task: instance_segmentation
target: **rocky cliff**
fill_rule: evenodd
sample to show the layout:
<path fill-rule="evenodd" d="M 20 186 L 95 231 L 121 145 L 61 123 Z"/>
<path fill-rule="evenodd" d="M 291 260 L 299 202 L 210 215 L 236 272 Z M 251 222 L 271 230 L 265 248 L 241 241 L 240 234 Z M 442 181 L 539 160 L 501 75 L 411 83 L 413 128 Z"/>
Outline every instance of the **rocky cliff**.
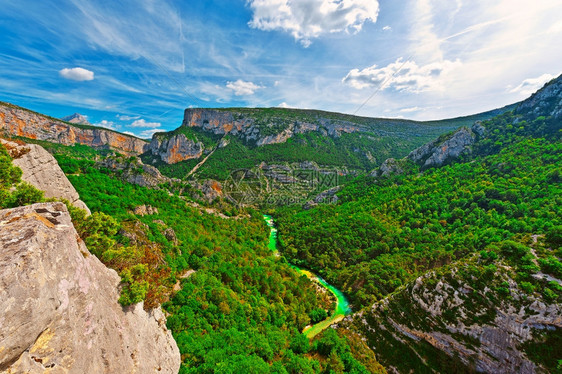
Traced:
<path fill-rule="evenodd" d="M 293 119 L 274 115 L 255 115 L 234 109 L 228 111 L 196 108 L 185 110 L 182 126 L 189 127 L 198 127 L 217 135 L 231 134 L 243 139 L 248 142 L 254 142 L 259 146 L 270 144 L 283 143 L 295 134 L 318 131 L 332 137 L 338 137 L 345 133 L 357 132 L 366 127 L 347 121 L 318 117 L 313 119 L 297 118 Z"/>
<path fill-rule="evenodd" d="M 426 371 L 430 368 L 437 372 L 532 373 L 545 371 L 538 359 L 532 354 L 537 346 L 544 344 L 550 334 L 560 335 L 562 331 L 562 304 L 547 300 L 538 293 L 525 290 L 525 282 L 517 284 L 515 269 L 503 260 L 496 261 L 492 267 L 477 255 L 466 261 L 462 261 L 449 267 L 430 272 L 401 288 L 396 293 L 347 319 L 347 327 L 361 331 L 381 361 L 386 367 L 399 372 Z M 549 277 L 551 281 L 561 284 L 560 280 Z M 545 274 L 536 274 L 541 280 Z"/>
<path fill-rule="evenodd" d="M 116 272 L 105 267 L 95 256 L 91 255 L 76 233 L 65 205 L 61 203 L 42 203 L 18 208 L 0 211 L 0 310 L 0 373 L 177 373 L 180 365 L 180 356 L 177 346 L 165 325 L 165 319 L 160 309 L 145 313 L 141 304 L 125 309 L 118 304 L 120 279 Z"/>
<path fill-rule="evenodd" d="M 463 127 L 451 134 L 443 136 L 412 151 L 406 158 L 418 164 L 423 168 L 436 167 L 440 166 L 463 155 L 472 153 L 472 145 L 481 137 L 485 134 L 485 129 L 480 122 L 476 122 L 471 128 Z"/>
<path fill-rule="evenodd" d="M 81 144 L 101 149 L 111 149 L 126 154 L 135 155 L 143 153 L 148 145 L 145 141 L 132 136 L 102 128 L 90 126 L 76 126 L 63 121 L 41 115 L 13 105 L 0 102 L 0 133 L 3 132 L 8 136 L 15 136 L 47 141 L 66 145 Z"/>
<path fill-rule="evenodd" d="M 201 157 L 205 148 L 203 143 L 196 140 L 188 139 L 185 134 L 180 133 L 168 137 L 163 134 L 155 134 L 147 150 L 162 161 L 168 164 L 173 164 L 182 161 Z"/>
<path fill-rule="evenodd" d="M 86 210 L 90 215 L 90 211 L 84 202 L 81 201 L 79 195 L 62 170 L 53 156 L 42 147 L 34 144 L 26 144 L 24 145 L 0 139 L 0 141 L 7 149 L 13 159 L 12 163 L 17 166 L 22 170 L 22 180 L 32 185 L 38 189 L 44 191 L 45 197 L 50 198 L 66 199 L 72 204 L 77 207 Z"/>
<path fill-rule="evenodd" d="M 560 76 L 550 81 L 541 89 L 534 94 L 529 98 L 519 104 L 515 111 L 516 114 L 520 114 L 529 117 L 536 117 L 540 115 L 544 115 L 546 113 L 556 120 L 562 120 L 562 74 Z"/>

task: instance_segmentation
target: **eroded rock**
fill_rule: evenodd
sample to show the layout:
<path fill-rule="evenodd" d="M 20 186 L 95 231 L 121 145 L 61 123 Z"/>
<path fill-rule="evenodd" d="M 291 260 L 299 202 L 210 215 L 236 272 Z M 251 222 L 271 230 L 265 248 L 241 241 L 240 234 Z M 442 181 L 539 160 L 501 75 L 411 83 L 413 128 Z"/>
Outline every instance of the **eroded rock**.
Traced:
<path fill-rule="evenodd" d="M 118 304 L 120 279 L 116 272 L 105 267 L 95 256 L 91 255 L 76 233 L 65 205 L 61 203 L 43 203 L 0 211 L 0 312 L 0 372 L 5 373 L 158 373 L 177 373 L 180 365 L 180 355 L 176 344 L 166 327 L 164 315 L 160 309 L 144 312 L 142 303 L 125 309 Z"/>
<path fill-rule="evenodd" d="M 13 164 L 22 170 L 22 180 L 32 185 L 38 189 L 44 191 L 46 198 L 53 198 L 66 199 L 73 205 L 90 213 L 89 209 L 83 201 L 81 201 L 79 195 L 62 170 L 59 166 L 55 158 L 42 147 L 38 145 L 32 144 L 21 145 L 16 143 L 0 139 L 0 141 L 9 151 L 13 158 Z"/>

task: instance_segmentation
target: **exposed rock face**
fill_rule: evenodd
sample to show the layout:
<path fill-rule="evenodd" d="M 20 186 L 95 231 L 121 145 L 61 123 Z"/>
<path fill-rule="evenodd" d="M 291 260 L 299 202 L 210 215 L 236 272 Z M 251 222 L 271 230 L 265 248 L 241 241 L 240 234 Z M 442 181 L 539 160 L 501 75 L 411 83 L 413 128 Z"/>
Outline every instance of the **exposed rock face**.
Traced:
<path fill-rule="evenodd" d="M 403 174 L 405 169 L 404 168 L 404 164 L 406 160 L 402 159 L 403 160 L 397 160 L 393 158 L 389 158 L 383 162 L 379 168 L 371 172 L 370 176 L 377 177 L 384 177 L 397 174 Z"/>
<path fill-rule="evenodd" d="M 108 157 L 96 164 L 100 166 L 115 171 L 121 171 L 120 177 L 124 180 L 129 183 L 151 188 L 155 188 L 162 184 L 174 182 L 179 182 L 181 180 L 169 178 L 161 174 L 157 168 L 145 164 L 138 158 L 123 160 L 122 158 Z"/>
<path fill-rule="evenodd" d="M 562 119 L 562 75 L 559 76 L 548 83 L 529 98 L 520 103 L 515 112 L 517 114 L 522 114 L 534 118 L 541 115 L 550 115 L 555 119 Z"/>
<path fill-rule="evenodd" d="M 157 208 L 152 207 L 152 206 L 141 205 L 136 207 L 135 206 L 133 213 L 136 215 L 141 216 L 157 214 L 159 213 Z"/>
<path fill-rule="evenodd" d="M 165 325 L 165 319 L 160 309 L 146 313 L 141 304 L 128 308 L 123 308 L 118 304 L 120 279 L 116 272 L 107 268 L 94 256 L 90 254 L 82 241 L 78 239 L 65 205 L 61 203 L 44 203 L 0 211 L 0 310 L 0 373 L 157 373 L 177 373 L 180 365 L 180 355 L 176 344 Z"/>
<path fill-rule="evenodd" d="M 150 144 L 149 149 L 152 154 L 160 158 L 164 162 L 168 164 L 174 164 L 181 161 L 192 159 L 196 159 L 202 156 L 204 148 L 205 148 L 203 143 L 189 139 L 183 134 L 177 134 L 170 137 L 155 134 Z"/>
<path fill-rule="evenodd" d="M 203 181 L 192 181 L 191 183 L 194 188 L 201 192 L 201 195 L 192 196 L 194 198 L 199 199 L 202 197 L 206 202 L 211 202 L 218 198 L 223 196 L 223 187 L 221 183 L 215 180 L 210 179 Z"/>
<path fill-rule="evenodd" d="M 86 117 L 78 113 L 74 113 L 74 114 L 61 118 L 62 120 L 63 121 L 72 123 L 76 124 L 89 125 L 91 126 L 91 124 L 87 119 Z"/>
<path fill-rule="evenodd" d="M 90 215 L 90 210 L 83 201 L 81 201 L 79 195 L 62 170 L 53 156 L 42 147 L 34 144 L 22 145 L 0 139 L 0 141 L 7 148 L 14 159 L 13 164 L 22 170 L 22 180 L 29 183 L 45 193 L 45 197 L 50 198 L 58 198 L 67 200 L 77 207 L 86 210 Z"/>
<path fill-rule="evenodd" d="M 416 149 L 409 154 L 407 158 L 420 165 L 424 168 L 435 167 L 441 166 L 450 160 L 455 159 L 465 154 L 470 154 L 472 150 L 471 146 L 475 143 L 478 138 L 484 134 L 485 130 L 481 123 L 478 122 L 473 125 L 472 130 L 465 127 L 461 128 L 449 136 L 444 139 L 440 138 L 432 142 L 426 144 Z"/>
<path fill-rule="evenodd" d="M 528 373 L 543 372 L 542 368 L 525 354 L 523 344 L 529 342 L 541 345 L 541 340 L 537 338 L 537 333 L 562 329 L 562 304 L 544 301 L 539 295 L 524 293 L 513 279 L 517 276 L 511 268 L 499 265 L 494 280 L 488 281 L 489 287 L 476 286 L 471 274 L 462 269 L 465 265 L 461 263 L 447 271 L 446 275 L 430 272 L 407 285 L 396 293 L 374 304 L 371 309 L 360 312 L 348 319 L 367 337 L 375 350 L 398 349 L 412 358 L 419 357 L 418 365 L 425 365 L 426 356 L 436 357 L 439 350 L 471 371 L 490 373 Z M 494 290 L 499 284 L 508 285 L 510 297 L 501 296 Z M 395 357 L 381 357 L 387 368 L 400 364 Z"/>
<path fill-rule="evenodd" d="M 256 119 L 241 112 L 196 108 L 198 109 L 186 109 L 182 126 L 189 127 L 198 127 L 217 135 L 231 134 L 249 142 L 254 142 L 258 146 L 262 146 L 272 144 L 284 143 L 295 134 L 301 134 L 314 131 L 320 131 L 327 135 L 334 137 L 339 137 L 343 133 L 349 133 L 360 131 L 360 126 L 350 122 L 338 120 L 333 120 L 325 118 L 319 118 L 314 122 L 300 121 L 288 122 L 282 119 L 272 118 L 266 123 L 259 123 Z M 274 134 L 264 134 L 263 131 L 271 127 L 275 127 Z"/>
<path fill-rule="evenodd" d="M 338 192 L 341 190 L 341 186 L 337 186 L 324 191 L 317 195 L 314 199 L 306 202 L 302 209 L 308 210 L 317 205 L 323 203 L 331 203 L 335 204 L 339 200 L 336 194 Z"/>
<path fill-rule="evenodd" d="M 112 149 L 125 154 L 134 155 L 143 153 L 148 146 L 148 143 L 140 139 L 124 134 L 101 128 L 83 128 L 77 127 L 65 122 L 51 118 L 16 107 L 0 103 L 0 130 L 11 136 L 17 136 L 47 141 L 66 145 L 81 144 L 102 149 Z"/>

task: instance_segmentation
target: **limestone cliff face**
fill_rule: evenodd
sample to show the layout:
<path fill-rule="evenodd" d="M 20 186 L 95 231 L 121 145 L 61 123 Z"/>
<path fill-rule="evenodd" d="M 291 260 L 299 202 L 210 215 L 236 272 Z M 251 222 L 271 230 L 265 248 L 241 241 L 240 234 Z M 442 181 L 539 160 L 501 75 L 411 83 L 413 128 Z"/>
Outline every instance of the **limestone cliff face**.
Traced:
<path fill-rule="evenodd" d="M 79 195 L 62 170 L 59 166 L 55 158 L 42 147 L 34 144 L 21 145 L 16 143 L 0 139 L 0 141 L 8 150 L 13 159 L 13 164 L 22 170 L 22 180 L 32 185 L 38 189 L 44 191 L 46 198 L 54 198 L 65 199 L 75 206 L 85 210 L 90 214 L 90 210 L 83 201 L 81 201 Z"/>
<path fill-rule="evenodd" d="M 148 143 L 140 139 L 124 134 L 101 128 L 80 128 L 56 119 L 50 118 L 13 106 L 0 103 L 0 132 L 3 132 L 10 136 L 18 136 L 33 139 L 42 140 L 65 145 L 82 144 L 97 148 L 113 149 L 119 152 L 131 155 L 135 155 L 143 153 L 148 145 Z"/>
<path fill-rule="evenodd" d="M 551 116 L 555 119 L 562 119 L 562 74 L 548 83 L 529 98 L 519 104 L 515 111 L 516 114 L 520 114 L 532 117 L 532 118 L 546 114 Z"/>
<path fill-rule="evenodd" d="M 165 318 L 159 309 L 146 313 L 141 304 L 128 308 L 122 308 L 118 303 L 120 279 L 116 272 L 107 268 L 94 256 L 90 254 L 82 241 L 78 238 L 65 205 L 61 203 L 42 203 L 0 211 L 0 312 L 0 373 L 177 373 L 180 365 L 180 356 L 177 346 L 165 325 Z"/>
<path fill-rule="evenodd" d="M 350 122 L 339 120 L 333 120 L 325 118 L 318 118 L 314 121 L 295 120 L 291 122 L 285 119 L 272 117 L 265 120 L 259 120 L 252 116 L 242 112 L 195 108 L 197 109 L 185 109 L 183 127 L 198 127 L 206 131 L 219 135 L 231 134 L 249 142 L 255 142 L 257 146 L 261 146 L 271 144 L 284 143 L 295 134 L 317 131 L 332 137 L 339 137 L 343 133 L 349 133 L 362 130 L 359 125 Z"/>
<path fill-rule="evenodd" d="M 205 148 L 202 142 L 195 141 L 187 138 L 185 135 L 180 133 L 170 137 L 160 134 L 154 135 L 149 147 L 149 151 L 155 156 L 159 157 L 164 162 L 168 164 L 173 164 L 182 161 L 201 157 Z"/>
<path fill-rule="evenodd" d="M 447 162 L 456 159 L 462 155 L 472 153 L 472 146 L 480 136 L 484 135 L 485 129 L 478 121 L 470 129 L 465 127 L 461 128 L 445 139 L 440 138 L 432 142 L 426 144 L 416 149 L 409 154 L 407 158 L 420 165 L 424 168 L 435 167 L 441 166 Z"/>
<path fill-rule="evenodd" d="M 445 272 L 430 272 L 401 288 L 394 294 L 349 318 L 346 323 L 358 329 L 369 341 L 375 352 L 387 352 L 376 355 L 387 368 L 397 368 L 399 372 L 407 372 L 415 367 L 432 366 L 440 368 L 437 372 L 452 372 L 448 362 L 455 362 L 463 366 L 455 368 L 455 372 L 516 373 L 528 373 L 545 372 L 540 364 L 531 360 L 525 350 L 525 344 L 542 344 L 540 334 L 549 331 L 562 331 L 562 304 L 546 300 L 536 293 L 529 294 L 522 290 L 514 280 L 516 276 L 514 269 L 497 262 L 497 271 L 486 285 L 476 284 L 475 280 L 477 276 L 468 271 L 468 266 L 475 266 L 474 258 L 466 264 L 461 262 Z M 508 296 L 498 294 L 497 288 L 500 284 L 507 288 Z M 408 358 L 409 364 L 400 361 L 400 356 Z M 401 355 L 387 354 L 400 351 Z M 561 285 L 560 280 L 552 278 Z"/>

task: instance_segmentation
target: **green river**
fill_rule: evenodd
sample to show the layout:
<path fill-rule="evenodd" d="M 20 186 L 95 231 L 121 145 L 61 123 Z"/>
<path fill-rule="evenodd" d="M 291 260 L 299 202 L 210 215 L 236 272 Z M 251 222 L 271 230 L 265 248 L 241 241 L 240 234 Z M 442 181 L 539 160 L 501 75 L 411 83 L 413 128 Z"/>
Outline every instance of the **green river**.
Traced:
<path fill-rule="evenodd" d="M 294 265 L 290 265 L 300 273 L 305 275 L 310 279 L 318 283 L 332 293 L 336 298 L 336 308 L 328 318 L 311 326 L 307 326 L 302 332 L 310 339 L 334 323 L 341 321 L 345 316 L 350 314 L 352 310 L 347 299 L 343 293 L 320 277 L 309 271 L 298 267 Z M 277 257 L 280 255 L 277 249 L 277 231 L 272 217 L 268 215 L 263 215 L 264 218 L 267 224 L 270 228 L 269 247 Z"/>

